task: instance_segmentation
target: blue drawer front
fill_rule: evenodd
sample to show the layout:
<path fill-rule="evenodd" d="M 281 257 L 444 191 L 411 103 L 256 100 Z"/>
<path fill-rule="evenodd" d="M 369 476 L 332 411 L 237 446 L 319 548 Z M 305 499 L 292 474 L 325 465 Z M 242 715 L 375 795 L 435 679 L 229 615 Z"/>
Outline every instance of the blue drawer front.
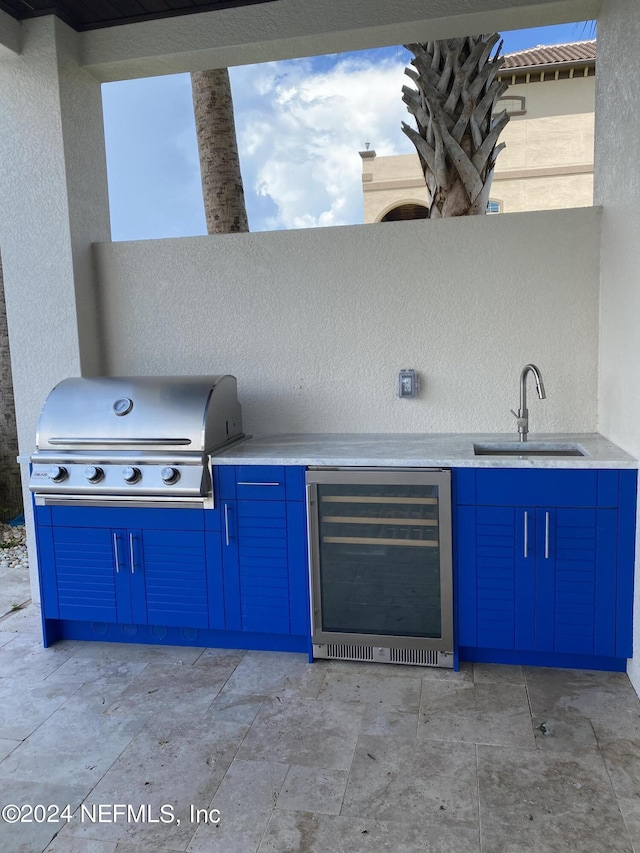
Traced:
<path fill-rule="evenodd" d="M 214 470 L 214 476 L 220 500 L 250 500 L 263 501 L 288 500 L 305 501 L 305 468 L 301 466 L 249 465 L 241 466 L 217 466 Z"/>
<path fill-rule="evenodd" d="M 273 501 L 286 499 L 285 476 L 285 471 L 283 466 L 236 466 L 236 495 L 238 500 L 269 500 Z"/>
<path fill-rule="evenodd" d="M 539 469 L 535 470 L 517 469 L 478 469 L 476 473 L 476 497 L 478 505 L 562 506 L 587 507 L 598 506 L 598 470 Z M 617 488 L 614 497 L 609 490 L 601 490 L 604 498 L 615 499 L 613 504 L 608 503 L 603 505 L 617 505 Z M 617 484 L 617 472 L 606 472 L 615 475 Z"/>

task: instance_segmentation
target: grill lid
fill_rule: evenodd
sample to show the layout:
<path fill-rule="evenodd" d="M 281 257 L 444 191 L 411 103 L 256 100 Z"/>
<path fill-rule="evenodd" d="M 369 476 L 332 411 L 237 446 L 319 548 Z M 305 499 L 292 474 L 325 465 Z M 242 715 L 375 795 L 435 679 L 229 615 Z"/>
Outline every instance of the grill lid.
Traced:
<path fill-rule="evenodd" d="M 46 399 L 39 418 L 36 439 L 37 451 L 130 450 L 161 452 L 208 452 L 242 435 L 241 410 L 237 398 L 237 381 L 232 375 L 212 376 L 162 376 L 67 378 L 55 386 Z"/>

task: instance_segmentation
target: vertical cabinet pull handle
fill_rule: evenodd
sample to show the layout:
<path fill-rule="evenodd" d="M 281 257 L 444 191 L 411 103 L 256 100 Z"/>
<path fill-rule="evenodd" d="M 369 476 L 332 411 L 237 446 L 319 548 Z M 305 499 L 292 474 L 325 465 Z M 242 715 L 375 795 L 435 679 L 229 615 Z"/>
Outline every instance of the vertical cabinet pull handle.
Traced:
<path fill-rule="evenodd" d="M 120 561 L 118 545 L 118 540 L 117 535 L 114 531 L 113 536 L 113 540 L 115 559 L 115 565 L 116 573 L 120 573 Z"/>
<path fill-rule="evenodd" d="M 229 546 L 230 542 L 229 525 L 229 521 L 228 506 L 225 502 L 224 509 L 225 531 L 225 537 L 226 545 Z"/>
<path fill-rule="evenodd" d="M 524 559 L 528 558 L 528 512 L 524 510 Z"/>
<path fill-rule="evenodd" d="M 549 512 L 545 512 L 545 559 L 549 559 Z"/>
<path fill-rule="evenodd" d="M 134 545 L 134 538 L 133 533 L 129 534 L 130 553 L 131 573 L 134 574 L 135 572 L 135 568 Z"/>

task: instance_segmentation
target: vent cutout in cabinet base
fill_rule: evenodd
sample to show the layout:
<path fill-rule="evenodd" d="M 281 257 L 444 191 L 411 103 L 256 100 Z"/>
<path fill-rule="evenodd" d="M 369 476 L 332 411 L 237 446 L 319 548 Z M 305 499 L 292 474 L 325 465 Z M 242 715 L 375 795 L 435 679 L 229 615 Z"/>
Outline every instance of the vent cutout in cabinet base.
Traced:
<path fill-rule="evenodd" d="M 420 666 L 427 666 L 447 668 L 453 669 L 454 658 L 453 653 L 433 650 L 406 648 L 395 648 L 350 644 L 313 644 L 313 658 L 398 664 Z"/>

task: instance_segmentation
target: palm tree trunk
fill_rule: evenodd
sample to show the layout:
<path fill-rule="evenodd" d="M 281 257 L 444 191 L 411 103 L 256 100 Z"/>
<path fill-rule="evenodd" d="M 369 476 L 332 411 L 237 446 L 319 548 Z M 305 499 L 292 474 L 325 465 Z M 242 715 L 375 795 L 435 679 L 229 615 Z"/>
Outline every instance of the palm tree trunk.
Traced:
<path fill-rule="evenodd" d="M 404 45 L 413 54 L 412 67 L 404 70 L 418 88 L 403 87 L 403 98 L 408 110 L 416 118 L 417 130 L 403 122 L 402 129 L 416 147 L 431 200 L 429 214 L 431 218 L 480 214 L 486 213 L 495 161 L 504 144 L 497 145 L 498 138 L 509 119 L 506 111 L 494 116 L 495 106 L 507 87 L 507 83 L 498 81 L 496 76 L 503 62 L 499 55 L 501 42 L 492 58 L 490 54 L 501 38 L 495 34 L 416 44 Z"/>
<path fill-rule="evenodd" d="M 23 504 L 20 468 L 16 461 L 18 450 L 18 443 L 10 353 L 2 268 L 2 263 L 0 257 L 0 521 L 9 520 L 22 511 Z"/>
<path fill-rule="evenodd" d="M 200 72 L 192 72 L 191 79 L 207 229 L 209 234 L 244 232 L 249 231 L 238 152 L 231 91 L 227 68 Z"/>

